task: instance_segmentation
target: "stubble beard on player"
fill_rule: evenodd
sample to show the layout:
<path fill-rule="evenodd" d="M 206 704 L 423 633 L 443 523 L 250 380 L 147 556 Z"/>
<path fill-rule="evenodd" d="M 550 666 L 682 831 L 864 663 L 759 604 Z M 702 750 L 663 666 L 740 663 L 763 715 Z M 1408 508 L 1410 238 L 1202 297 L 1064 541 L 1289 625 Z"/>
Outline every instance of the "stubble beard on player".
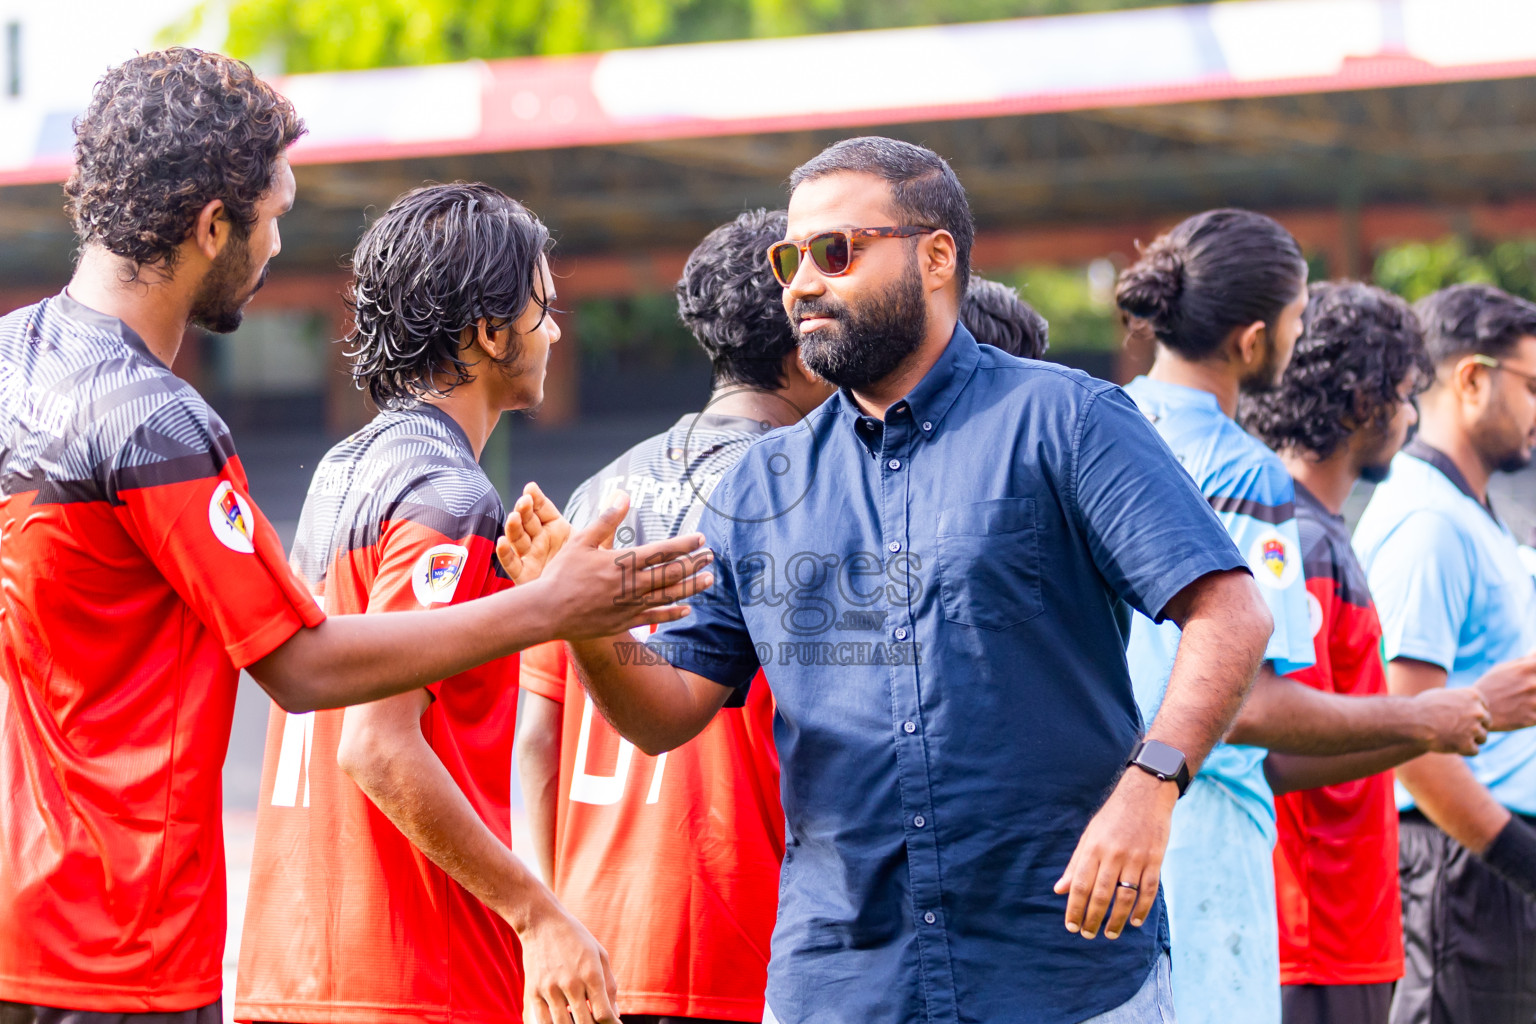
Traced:
<path fill-rule="evenodd" d="M 798 301 L 790 312 L 802 361 L 809 370 L 836 387 L 863 390 L 892 374 L 921 345 L 926 333 L 928 311 L 924 299 L 921 279 L 913 260 L 901 277 L 883 291 L 869 296 L 854 306 L 826 295 Z M 813 316 L 829 318 L 832 322 L 802 336 L 799 321 Z"/>
<path fill-rule="evenodd" d="M 244 307 L 265 282 L 270 266 L 263 267 L 254 285 L 246 289 L 251 277 L 252 265 L 248 240 L 236 233 L 222 252 L 213 261 L 208 272 L 194 296 L 189 316 L 190 323 L 215 333 L 226 334 L 234 332 L 242 324 Z"/>

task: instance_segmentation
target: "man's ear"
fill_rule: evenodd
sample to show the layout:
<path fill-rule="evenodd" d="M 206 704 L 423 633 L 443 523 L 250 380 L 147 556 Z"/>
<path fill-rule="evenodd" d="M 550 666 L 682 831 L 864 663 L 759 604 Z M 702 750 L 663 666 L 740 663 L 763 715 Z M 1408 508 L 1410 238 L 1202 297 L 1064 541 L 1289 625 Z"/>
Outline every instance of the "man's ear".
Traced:
<path fill-rule="evenodd" d="M 1448 378 L 1453 390 L 1460 399 L 1476 402 L 1483 397 L 1485 391 L 1491 384 L 1492 376 L 1487 367 L 1471 356 L 1461 358 L 1451 369 Z"/>
<path fill-rule="evenodd" d="M 958 249 L 954 238 L 949 231 L 941 229 L 922 237 L 919 251 L 919 267 L 928 283 L 929 291 L 936 291 L 948 285 L 955 277 L 958 264 Z"/>
<path fill-rule="evenodd" d="M 1246 368 L 1258 365 L 1263 359 L 1264 347 L 1268 340 L 1267 333 L 1267 325 L 1262 321 L 1256 321 L 1242 329 L 1236 338 L 1235 349 L 1240 365 Z"/>
<path fill-rule="evenodd" d="M 473 326 L 465 329 L 464 348 L 476 347 L 494 362 L 504 361 L 511 347 L 513 333 L 510 322 L 498 330 L 491 328 L 486 318 L 479 318 Z"/>
<path fill-rule="evenodd" d="M 191 237 L 196 247 L 210 262 L 217 257 L 229 241 L 233 227 L 222 199 L 215 199 L 206 204 L 200 211 L 194 225 Z"/>

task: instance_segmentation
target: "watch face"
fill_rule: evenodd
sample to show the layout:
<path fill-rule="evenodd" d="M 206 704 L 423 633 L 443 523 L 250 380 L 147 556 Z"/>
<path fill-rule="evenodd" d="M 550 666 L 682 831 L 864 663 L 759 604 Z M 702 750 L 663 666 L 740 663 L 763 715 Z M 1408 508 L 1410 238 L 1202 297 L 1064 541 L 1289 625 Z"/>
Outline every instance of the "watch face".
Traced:
<path fill-rule="evenodd" d="M 1140 753 L 1138 761 L 1161 775 L 1171 778 L 1176 776 L 1184 764 L 1183 756 L 1174 748 L 1158 741 L 1147 741 Z"/>

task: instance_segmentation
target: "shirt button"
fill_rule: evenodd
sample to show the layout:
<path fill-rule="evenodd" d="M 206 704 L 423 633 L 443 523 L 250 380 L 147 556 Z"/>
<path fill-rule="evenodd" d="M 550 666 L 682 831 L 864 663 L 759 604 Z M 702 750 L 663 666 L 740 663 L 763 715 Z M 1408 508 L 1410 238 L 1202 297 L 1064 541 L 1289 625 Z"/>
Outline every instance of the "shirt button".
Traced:
<path fill-rule="evenodd" d="M 906 721 L 903 726 L 904 731 L 908 734 L 915 733 L 916 729 L 915 723 L 911 721 Z"/>
<path fill-rule="evenodd" d="M 931 911 L 924 913 L 924 921 L 930 925 L 936 923 L 936 915 Z"/>
<path fill-rule="evenodd" d="M 924 421 L 921 426 L 925 432 L 933 430 L 933 424 L 929 421 Z"/>
<path fill-rule="evenodd" d="M 893 541 L 888 544 L 888 550 L 893 553 L 899 552 L 901 548 L 901 543 L 898 541 Z"/>
<path fill-rule="evenodd" d="M 926 823 L 925 817 L 921 815 L 916 815 L 913 820 L 913 824 L 918 828 L 923 828 Z"/>
<path fill-rule="evenodd" d="M 905 627 L 897 627 L 895 630 L 893 635 L 897 641 L 905 640 L 908 634 Z"/>
<path fill-rule="evenodd" d="M 889 469 L 893 470 L 899 470 L 901 467 L 901 463 L 899 459 L 892 458 L 887 464 Z"/>

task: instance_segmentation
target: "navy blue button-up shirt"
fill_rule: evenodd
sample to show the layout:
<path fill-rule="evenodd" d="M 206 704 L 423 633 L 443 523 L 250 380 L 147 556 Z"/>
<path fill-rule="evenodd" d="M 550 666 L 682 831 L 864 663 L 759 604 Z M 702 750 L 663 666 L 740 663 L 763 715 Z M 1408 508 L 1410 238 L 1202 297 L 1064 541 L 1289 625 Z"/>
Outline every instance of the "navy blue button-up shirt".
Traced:
<path fill-rule="evenodd" d="M 1203 574 L 1246 565 L 1213 512 L 1147 421 L 1119 388 L 1057 365 L 1019 359 L 978 343 L 960 326 L 940 360 L 883 422 L 864 415 L 847 394 L 836 395 L 801 423 L 763 436 L 711 494 L 700 526 L 717 556 L 715 587 L 694 602 L 694 614 L 656 633 L 651 646 L 675 665 L 730 687 L 746 686 L 760 664 L 776 698 L 787 842 L 767 998 L 783 1024 L 868 1022 L 1078 1021 L 1126 1002 L 1144 982 L 1167 938 L 1160 901 L 1144 927 L 1089 942 L 1064 930 L 1065 898 L 1051 892 L 1091 815 L 1106 796 L 1142 731 L 1122 647 L 1126 604 L 1157 618 L 1174 594 Z"/>

